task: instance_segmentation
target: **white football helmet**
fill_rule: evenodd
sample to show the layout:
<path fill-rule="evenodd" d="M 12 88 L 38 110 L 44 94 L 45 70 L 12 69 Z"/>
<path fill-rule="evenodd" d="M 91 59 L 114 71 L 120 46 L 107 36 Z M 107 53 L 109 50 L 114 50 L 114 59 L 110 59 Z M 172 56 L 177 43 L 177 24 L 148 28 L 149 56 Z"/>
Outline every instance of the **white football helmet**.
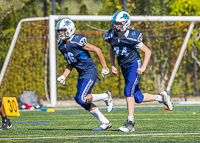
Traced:
<path fill-rule="evenodd" d="M 126 11 L 119 11 L 115 13 L 112 18 L 111 22 L 113 22 L 112 27 L 112 29 L 116 30 L 115 26 L 114 28 L 114 23 L 121 23 L 122 25 L 122 27 L 116 32 L 123 31 L 124 31 L 129 28 L 131 23 L 130 16 Z"/>
<path fill-rule="evenodd" d="M 61 20 L 57 23 L 56 30 L 58 33 L 58 39 L 61 40 L 69 39 L 74 33 L 75 35 L 75 29 L 76 31 L 75 25 L 71 20 L 67 19 L 63 19 Z M 61 37 L 59 33 L 60 30 L 66 30 L 65 34 L 66 35 Z"/>

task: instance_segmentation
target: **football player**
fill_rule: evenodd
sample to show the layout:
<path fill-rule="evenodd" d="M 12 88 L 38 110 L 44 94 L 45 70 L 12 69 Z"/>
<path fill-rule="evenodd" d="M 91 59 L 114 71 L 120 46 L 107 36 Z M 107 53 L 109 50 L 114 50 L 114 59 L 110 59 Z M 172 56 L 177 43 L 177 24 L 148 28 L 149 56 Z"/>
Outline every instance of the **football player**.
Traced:
<path fill-rule="evenodd" d="M 93 102 L 101 100 L 103 100 L 107 106 L 107 112 L 111 112 L 113 108 L 113 102 L 110 91 L 105 92 L 107 93 L 97 94 L 91 94 L 91 91 L 95 83 L 99 81 L 98 75 L 98 71 L 96 67 L 96 66 L 91 58 L 89 51 L 94 52 L 96 53 L 101 63 L 102 67 L 101 74 L 103 77 L 108 74 L 109 74 L 109 70 L 107 66 L 103 55 L 101 49 L 87 42 L 87 38 L 84 35 L 80 34 L 75 34 L 75 28 L 76 30 L 74 23 L 69 19 L 62 19 L 57 23 L 56 30 L 58 34 L 58 38 L 59 40 L 58 44 L 58 48 L 63 55 L 65 59 L 67 62 L 66 68 L 62 75 L 57 78 L 57 79 L 60 83 L 65 84 L 65 80 L 68 76 L 74 67 L 76 69 L 78 73 L 77 92 L 74 98 L 76 102 L 86 110 L 87 110 L 102 123 L 99 127 L 93 129 L 94 131 L 105 130 L 109 128 L 111 128 L 112 125 L 110 121 L 102 114 L 98 108 Z"/>
<path fill-rule="evenodd" d="M 12 128 L 12 123 L 11 125 L 10 119 L 7 118 L 4 108 L 2 101 L 2 97 L 0 95 L 0 112 L 2 120 L 2 128 L 1 126 L 0 130 L 7 130 Z"/>
<path fill-rule="evenodd" d="M 166 91 L 162 91 L 159 95 L 154 95 L 147 93 L 141 93 L 138 83 L 141 75 L 146 69 L 151 55 L 151 51 L 142 41 L 142 34 L 140 31 L 133 29 L 129 29 L 131 22 L 130 16 L 127 12 L 123 11 L 117 11 L 113 16 L 111 21 L 112 23 L 111 29 L 107 31 L 104 35 L 104 40 L 108 42 L 110 45 L 111 73 L 117 74 L 117 69 L 115 65 L 115 53 L 117 56 L 118 65 L 122 68 L 121 69 L 125 82 L 124 94 L 126 98 L 128 111 L 128 118 L 126 122 L 123 126 L 119 128 L 120 131 L 127 132 L 132 132 L 135 130 L 134 125 L 135 124 L 134 119 L 134 112 L 135 102 L 138 103 L 150 101 L 157 101 L 166 105 L 169 110 L 173 110 L 173 107 L 169 95 Z M 142 63 L 139 53 L 137 51 L 138 49 L 142 51 L 145 55 Z"/>

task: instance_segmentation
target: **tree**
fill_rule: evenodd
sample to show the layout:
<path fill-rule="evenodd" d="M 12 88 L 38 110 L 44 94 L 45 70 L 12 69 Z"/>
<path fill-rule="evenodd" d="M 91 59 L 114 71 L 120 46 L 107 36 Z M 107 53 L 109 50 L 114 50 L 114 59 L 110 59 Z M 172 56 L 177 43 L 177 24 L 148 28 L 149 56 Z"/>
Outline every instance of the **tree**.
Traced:
<path fill-rule="evenodd" d="M 26 3 L 30 1 L 31 0 L 8 0 L 10 1 L 3 0 L 3 2 L 0 2 L 0 15 L 1 15 L 0 19 L 0 23 L 2 23 L 2 22 L 4 19 L 5 18 L 14 11 L 15 11 L 23 7 Z M 1 30 L 1 26 L 0 28 Z M 1 25 L 3 24 L 0 24 Z"/>
<path fill-rule="evenodd" d="M 86 5 L 84 4 L 86 3 L 82 3 L 80 7 L 79 15 L 88 15 L 88 10 Z M 85 24 L 86 22 L 78 22 L 74 22 L 76 26 L 78 29 L 79 30 L 88 30 L 88 28 Z M 91 22 L 87 22 L 88 23 L 89 23 Z"/>
<path fill-rule="evenodd" d="M 103 5 L 98 14 L 99 15 L 112 15 L 117 11 L 122 10 L 123 6 L 123 0 L 118 1 L 120 0 L 102 0 Z"/>
<path fill-rule="evenodd" d="M 171 10 L 170 15 L 186 16 L 199 16 L 200 14 L 200 9 L 199 0 L 173 0 L 170 2 L 170 6 Z"/>
<path fill-rule="evenodd" d="M 79 15 L 88 15 L 89 13 L 88 12 L 87 5 L 86 7 L 85 3 L 82 3 L 80 7 Z"/>
<path fill-rule="evenodd" d="M 8 4 L 10 6 L 6 8 L 5 7 L 3 12 L 2 14 L 6 17 L 1 17 L 1 23 L 0 30 L 1 32 L 0 37 L 1 37 L 5 37 L 3 38 L 4 39 L 0 38 L 0 40 L 2 44 L 0 46 L 1 53 L 0 54 L 0 69 L 2 68 L 7 52 L 9 48 L 9 44 L 11 43 L 12 35 L 14 35 L 15 30 L 19 21 L 24 18 L 33 17 L 37 17 L 38 15 L 37 2 L 33 0 L 24 0 L 20 1 L 16 0 L 17 1 L 14 0 L 10 1 L 10 5 L 5 1 L 1 4 L 1 8 L 6 4 Z M 9 14 L 5 15 L 6 11 L 8 11 Z"/>

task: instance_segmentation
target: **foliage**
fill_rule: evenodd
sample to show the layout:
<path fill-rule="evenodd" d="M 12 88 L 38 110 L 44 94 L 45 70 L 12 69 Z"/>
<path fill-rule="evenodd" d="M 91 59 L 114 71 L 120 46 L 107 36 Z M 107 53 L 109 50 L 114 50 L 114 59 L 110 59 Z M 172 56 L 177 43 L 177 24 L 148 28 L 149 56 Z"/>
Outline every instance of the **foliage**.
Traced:
<path fill-rule="evenodd" d="M 200 9 L 199 0 L 174 0 L 170 2 L 170 6 L 171 10 L 170 15 L 187 16 L 199 16 L 200 14 Z M 196 37 L 200 32 L 200 27 L 196 25 L 192 33 L 192 38 L 189 40 L 188 44 L 187 49 L 183 58 L 186 58 L 185 55 L 190 55 L 192 55 L 191 54 L 193 50 L 192 45 L 197 45 L 197 52 L 198 54 L 200 52 L 200 46 L 199 41 L 200 39 Z M 186 79 L 188 80 L 185 80 L 184 84 L 186 88 L 180 90 L 189 91 L 193 92 L 193 88 L 191 84 L 192 83 L 194 83 L 190 80 L 192 79 L 194 75 L 189 73 L 186 73 L 181 77 Z M 194 59 L 190 56 L 189 57 L 189 58 L 185 59 L 186 61 L 187 59 L 191 66 L 192 64 L 193 66 Z M 186 68 L 191 71 L 194 68 L 189 68 L 187 64 L 184 65 L 188 67 Z M 197 55 L 197 59 L 200 59 L 200 55 L 199 54 Z M 182 24 L 179 22 L 177 22 L 178 25 Z M 185 63 L 180 63 L 183 64 Z M 185 30 L 187 30 L 186 28 Z"/>
<path fill-rule="evenodd" d="M 42 11 L 44 16 L 47 16 L 52 14 L 52 8 L 50 4 L 51 4 L 50 1 L 51 0 L 44 0 L 44 2 L 42 6 L 42 10 L 44 11 Z M 57 8 L 57 4 L 56 7 Z M 56 10 L 57 10 L 58 9 L 56 9 Z"/>
<path fill-rule="evenodd" d="M 19 95 L 25 90 L 35 90 L 39 97 L 45 97 L 44 77 L 48 76 L 48 90 L 49 88 L 49 72 L 46 76 L 44 72 L 45 55 L 48 45 L 46 37 L 48 36 L 48 22 L 34 22 L 24 23 L 19 36 L 9 64 L 9 66 L 13 67 L 6 71 L 5 79 L 0 89 L 2 95 L 6 96 L 15 95 Z M 188 28 L 189 24 L 185 23 L 161 22 L 132 22 L 130 28 L 137 29 L 143 33 L 143 41 L 152 51 L 152 55 L 146 71 L 141 77 L 140 84 L 141 91 L 144 92 L 157 93 L 166 88 L 168 82 Z M 0 32 L 1 30 L 0 39 L 1 44 L 0 47 L 0 69 L 2 66 L 12 39 L 11 37 L 14 33 L 17 25 L 20 20 L 24 18 L 42 16 L 47 16 L 52 14 L 51 0 L 34 1 L 36 0 L 9 0 L 10 4 L 8 6 L 8 1 L 3 1 L 0 5 L 0 13 L 2 16 L 0 19 Z M 181 0 L 127 0 L 127 11 L 132 15 L 199 15 L 199 5 L 197 4 L 198 0 L 191 1 Z M 84 15 L 90 14 L 92 13 L 96 15 L 113 15 L 115 12 L 123 9 L 123 1 L 115 0 L 102 0 L 98 0 L 93 5 L 86 0 L 76 0 L 72 1 L 68 0 L 56 0 L 56 14 L 67 15 L 75 14 Z M 200 31 L 200 27 L 197 23 L 195 29 L 193 32 L 193 39 L 190 39 L 187 50 L 185 52 L 177 74 L 170 92 L 176 94 L 187 92 L 191 93 L 194 91 L 193 74 L 193 60 L 191 57 L 192 50 L 191 45 L 195 43 L 197 46 L 197 52 L 200 52 L 200 45 L 198 39 L 194 40 L 196 35 Z M 101 48 L 109 68 L 110 68 L 109 44 L 104 41 L 102 37 L 106 30 L 110 28 L 111 22 L 75 22 L 76 28 L 76 34 L 82 34 L 86 36 L 89 43 Z M 94 93 L 99 93 L 111 90 L 114 95 L 123 95 L 124 83 L 123 77 L 119 67 L 118 67 L 118 75 L 113 75 L 111 74 L 102 79 L 100 74 L 101 82 L 96 83 L 93 90 Z M 61 99 L 66 96 L 73 97 L 76 93 L 77 73 L 74 69 L 67 79 L 65 87 L 58 83 L 58 95 Z M 66 62 L 60 52 L 57 49 L 57 76 L 63 73 L 66 65 Z M 91 55 L 100 73 L 102 67 L 95 53 L 91 52 Z M 140 52 L 142 60 L 144 57 L 144 53 Z M 72 11 L 72 5 L 77 8 Z M 200 54 L 198 54 L 196 58 L 200 59 Z"/>
<path fill-rule="evenodd" d="M 87 7 L 83 2 L 80 7 L 79 15 L 88 15 L 88 11 Z"/>
<path fill-rule="evenodd" d="M 10 1 L 2 0 L 4 1 L 0 2 L 0 16 L 1 14 L 0 20 L 0 24 L 4 19 L 5 18 L 12 13 L 12 12 L 17 10 L 25 6 L 26 3 L 30 1 L 31 0 L 8 0 Z M 2 24 L 1 26 L 3 26 Z"/>
<path fill-rule="evenodd" d="M 3 52 L 0 53 L 2 54 L 0 57 L 0 68 L 2 68 L 4 60 L 6 56 L 7 50 L 8 52 L 9 45 L 11 42 L 11 36 L 14 35 L 15 30 L 19 21 L 24 18 L 33 17 L 37 17 L 37 3 L 33 0 L 24 0 L 22 1 L 11 1 L 11 5 L 8 6 L 8 9 L 14 9 L 14 10 L 10 11 L 9 15 L 8 15 L 2 19 L 0 29 L 2 32 L 0 35 L 1 37 L 1 35 L 5 38 L 0 39 L 0 41 L 5 43 L 7 45 L 0 45 L 0 50 L 1 48 Z M 15 5 L 21 4 L 21 7 Z M 19 8 L 17 9 L 15 10 L 15 8 Z M 22 7 L 23 6 L 25 7 Z"/>
<path fill-rule="evenodd" d="M 116 12 L 120 10 L 122 10 L 123 1 L 115 0 L 102 0 L 103 5 L 98 14 L 99 15 L 112 15 Z"/>
<path fill-rule="evenodd" d="M 39 25 L 43 25 L 47 24 L 47 21 L 36 21 L 38 22 L 26 23 L 22 23 L 22 27 L 17 41 L 10 60 L 9 65 L 5 74 L 4 77 L 1 88 L 1 93 L 5 96 L 19 96 L 21 95 L 23 91 L 27 90 L 31 91 L 35 91 L 39 97 L 44 97 L 45 95 L 44 81 L 45 73 L 45 65 L 44 67 L 46 50 L 47 39 L 41 38 L 35 38 L 37 37 L 41 37 L 46 35 L 47 33 L 47 28 L 42 27 Z M 29 35 L 26 34 L 29 33 Z"/>
<path fill-rule="evenodd" d="M 171 10 L 170 15 L 186 16 L 199 16 L 200 14 L 200 9 L 199 0 L 172 0 L 170 6 Z"/>
<path fill-rule="evenodd" d="M 150 16 L 155 15 L 153 16 L 160 15 L 158 16 L 163 15 L 168 15 L 170 11 L 169 4 L 170 0 L 147 0 L 149 1 L 143 0 L 127 0 L 127 12 L 128 12 L 132 15 L 148 15 Z"/>
<path fill-rule="evenodd" d="M 76 26 L 78 29 L 79 30 L 88 30 L 88 27 L 86 26 L 84 21 L 82 22 L 83 21 L 79 22 L 81 21 L 77 21 L 75 22 L 74 22 Z M 88 15 L 88 9 L 86 5 L 84 4 L 86 3 L 82 3 L 80 7 L 79 15 Z"/>

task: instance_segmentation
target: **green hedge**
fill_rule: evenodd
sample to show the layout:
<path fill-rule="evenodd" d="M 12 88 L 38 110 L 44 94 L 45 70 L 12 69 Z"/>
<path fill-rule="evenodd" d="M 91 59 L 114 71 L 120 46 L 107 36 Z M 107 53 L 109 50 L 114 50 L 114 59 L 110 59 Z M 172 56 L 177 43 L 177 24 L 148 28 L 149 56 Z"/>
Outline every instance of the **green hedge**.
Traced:
<path fill-rule="evenodd" d="M 48 35 L 48 21 L 39 21 L 37 22 L 28 22 L 23 24 L 10 60 L 7 70 L 0 88 L 0 94 L 3 96 L 21 96 L 22 92 L 26 90 L 35 91 L 39 98 L 46 98 L 44 81 L 45 75 L 45 56 L 48 45 L 48 39 L 46 38 Z M 166 89 L 169 80 L 184 39 L 188 28 L 188 24 L 177 27 L 162 28 L 162 23 L 153 24 L 160 27 L 151 28 L 153 27 L 144 27 L 152 24 L 140 25 L 137 27 L 143 34 L 143 41 L 152 51 L 152 55 L 148 66 L 144 74 L 142 74 L 140 82 L 140 88 L 142 92 L 158 93 Z M 194 93 L 194 82 L 193 78 L 194 74 L 193 65 L 193 60 L 191 56 L 192 49 L 191 45 L 195 40 L 190 39 L 187 49 L 185 52 L 171 89 L 171 93 L 176 94 L 189 93 Z M 110 90 L 114 96 L 123 95 L 124 83 L 123 77 L 119 67 L 117 66 L 119 74 L 115 75 L 110 74 L 102 78 L 100 74 L 102 68 L 98 58 L 95 53 L 91 52 L 91 55 L 98 69 L 101 81 L 95 84 L 92 93 L 101 93 Z M 92 31 L 90 29 L 86 30 L 76 31 L 77 34 L 84 34 L 87 38 L 89 43 L 101 48 L 106 60 L 108 67 L 111 69 L 109 54 L 109 44 L 104 41 L 102 37 L 105 32 Z M 60 98 L 68 97 L 72 98 L 76 94 L 77 74 L 76 70 L 74 69 L 66 80 L 66 84 L 64 85 L 57 83 L 58 88 L 57 93 Z M 57 48 L 57 77 L 61 75 L 65 69 L 67 63 L 62 55 Z M 11 40 L 5 40 L 1 38 L 1 42 L 0 49 L 6 49 L 3 47 L 9 47 Z M 49 64 L 48 64 L 47 80 L 48 94 L 49 92 Z M 5 52 L 1 52 L 1 57 L 5 57 L 6 50 Z M 199 44 L 197 41 L 197 52 L 199 52 Z M 142 60 L 145 55 L 141 52 L 140 52 Z M 194 31 L 199 29 L 199 25 L 196 25 L 196 29 Z M 200 80 L 198 80 L 198 85 L 200 85 Z M 200 72 L 197 72 L 199 78 Z M 49 63 L 49 56 L 48 58 L 48 63 Z"/>

